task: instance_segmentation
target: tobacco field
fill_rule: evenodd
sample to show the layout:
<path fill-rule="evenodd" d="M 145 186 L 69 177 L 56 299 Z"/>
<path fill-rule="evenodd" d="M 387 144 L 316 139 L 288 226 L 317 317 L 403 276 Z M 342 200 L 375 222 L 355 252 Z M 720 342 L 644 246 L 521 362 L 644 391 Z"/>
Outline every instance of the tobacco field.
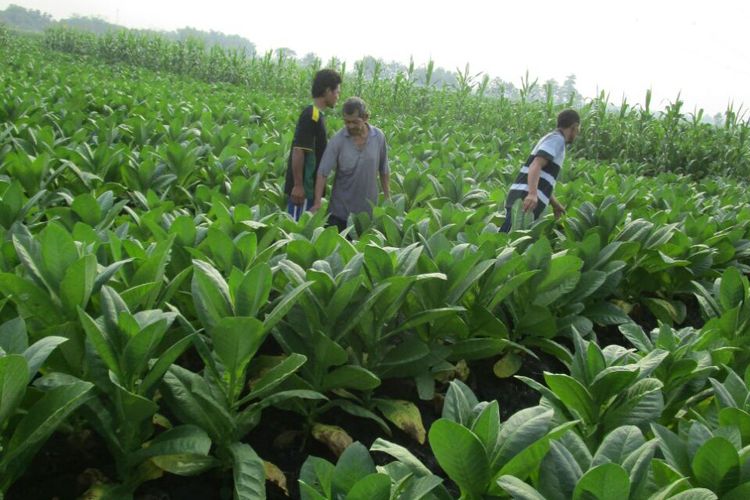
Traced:
<path fill-rule="evenodd" d="M 36 37 L 0 28 L 0 499 L 302 498 L 307 499 L 745 499 L 750 497 L 750 231 L 750 125 L 741 110 L 727 109 L 722 125 L 710 125 L 675 102 L 659 113 L 646 105 L 612 104 L 603 93 L 580 108 L 582 133 L 571 147 L 555 193 L 568 211 L 558 222 L 550 213 L 524 229 L 499 234 L 507 189 L 537 139 L 552 128 L 561 105 L 545 101 L 484 96 L 487 82 L 466 74 L 457 89 L 415 84 L 407 72 L 393 79 L 366 76 L 361 66 L 341 67 L 343 94 L 363 96 L 389 143 L 392 199 L 355 219 L 347 235 L 325 225 L 324 211 L 293 221 L 285 212 L 283 182 L 295 121 L 307 102 L 314 68 L 275 56 L 247 58 L 237 52 L 123 32 L 99 37 L 58 28 Z M 327 113 L 329 134 L 344 126 L 339 107 Z"/>

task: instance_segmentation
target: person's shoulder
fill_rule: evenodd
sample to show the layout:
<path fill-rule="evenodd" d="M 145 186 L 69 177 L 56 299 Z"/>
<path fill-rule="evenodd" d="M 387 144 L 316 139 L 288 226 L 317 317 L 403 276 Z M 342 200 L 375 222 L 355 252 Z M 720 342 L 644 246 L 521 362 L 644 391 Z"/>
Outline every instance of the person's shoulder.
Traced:
<path fill-rule="evenodd" d="M 300 119 L 311 120 L 316 121 L 314 115 L 315 115 L 314 111 L 317 110 L 314 105 L 307 105 L 307 106 L 303 108 L 300 114 Z"/>
<path fill-rule="evenodd" d="M 346 129 L 342 128 L 335 133 L 334 133 L 332 137 L 331 137 L 328 142 L 330 146 L 331 143 L 336 143 L 344 141 Z"/>
<path fill-rule="evenodd" d="M 380 140 L 385 140 L 385 135 L 383 131 L 379 128 L 373 125 L 370 125 L 372 132 L 370 132 Z"/>

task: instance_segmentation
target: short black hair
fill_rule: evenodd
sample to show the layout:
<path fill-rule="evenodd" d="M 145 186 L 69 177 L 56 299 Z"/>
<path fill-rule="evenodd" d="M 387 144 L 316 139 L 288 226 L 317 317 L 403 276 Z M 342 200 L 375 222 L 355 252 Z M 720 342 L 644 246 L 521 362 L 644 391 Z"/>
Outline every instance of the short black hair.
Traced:
<path fill-rule="evenodd" d="M 327 89 L 335 90 L 342 81 L 340 74 L 334 70 L 330 69 L 323 69 L 318 71 L 315 75 L 312 86 L 312 98 L 322 97 L 325 93 Z"/>
<path fill-rule="evenodd" d="M 565 129 L 575 124 L 580 124 L 580 116 L 575 110 L 571 109 L 566 109 L 559 113 L 557 117 L 557 128 Z"/>

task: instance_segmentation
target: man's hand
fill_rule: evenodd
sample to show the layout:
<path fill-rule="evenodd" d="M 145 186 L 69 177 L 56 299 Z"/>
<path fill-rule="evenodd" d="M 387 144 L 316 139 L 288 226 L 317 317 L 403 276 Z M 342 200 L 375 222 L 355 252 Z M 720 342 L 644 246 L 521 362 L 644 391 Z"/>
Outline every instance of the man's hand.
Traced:
<path fill-rule="evenodd" d="M 295 185 L 292 189 L 290 197 L 292 204 L 299 206 L 303 205 L 305 198 L 305 194 L 304 187 L 300 185 Z"/>
<path fill-rule="evenodd" d="M 321 204 L 319 201 L 318 203 L 314 203 L 308 210 L 313 214 L 314 214 L 321 208 Z"/>
<path fill-rule="evenodd" d="M 556 219 L 558 219 L 563 215 L 566 213 L 566 209 L 563 205 L 559 203 L 555 203 L 554 205 L 553 203 L 553 212 Z"/>
<path fill-rule="evenodd" d="M 538 203 L 538 198 L 537 194 L 533 194 L 529 193 L 526 197 L 523 202 L 523 212 L 533 212 L 536 207 Z"/>

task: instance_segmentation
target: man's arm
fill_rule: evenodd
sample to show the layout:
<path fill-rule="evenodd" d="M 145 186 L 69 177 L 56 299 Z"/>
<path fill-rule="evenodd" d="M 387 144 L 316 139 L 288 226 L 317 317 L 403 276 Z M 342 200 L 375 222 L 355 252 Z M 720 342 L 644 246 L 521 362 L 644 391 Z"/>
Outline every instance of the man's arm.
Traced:
<path fill-rule="evenodd" d="M 317 212 L 320 209 L 323 192 L 327 181 L 327 177 L 325 177 L 319 173 L 316 177 L 315 187 L 314 194 L 314 201 L 312 207 L 310 207 L 310 211 L 313 213 Z"/>
<path fill-rule="evenodd" d="M 387 146 L 384 136 L 383 138 L 378 168 L 384 197 L 384 199 L 389 200 L 390 198 L 390 193 L 389 180 L 390 174 L 388 157 Z"/>
<path fill-rule="evenodd" d="M 529 189 L 528 194 L 523 202 L 523 211 L 528 212 L 533 211 L 536 207 L 538 203 L 538 185 L 542 169 L 547 165 L 548 161 L 547 159 L 541 156 L 536 156 L 533 160 L 529 167 L 527 177 L 527 181 Z"/>
<path fill-rule="evenodd" d="M 291 200 L 293 204 L 298 206 L 303 204 L 305 200 L 304 183 L 303 179 L 304 163 L 304 149 L 297 147 L 293 147 L 292 152 L 292 168 L 294 184 L 291 193 Z"/>
<path fill-rule="evenodd" d="M 321 160 L 316 178 L 314 192 L 314 198 L 312 207 L 310 207 L 310 211 L 314 213 L 320 209 L 322 197 L 328 177 L 333 170 L 337 168 L 339 150 L 340 148 L 337 138 L 339 136 L 335 136 L 328 144 Z"/>
<path fill-rule="evenodd" d="M 555 218 L 558 219 L 564 214 L 566 213 L 566 207 L 559 202 L 553 194 L 550 198 L 550 204 L 552 205 Z"/>
<path fill-rule="evenodd" d="M 384 199 L 390 200 L 389 177 L 390 175 L 388 171 L 380 173 L 380 178 Z"/>

